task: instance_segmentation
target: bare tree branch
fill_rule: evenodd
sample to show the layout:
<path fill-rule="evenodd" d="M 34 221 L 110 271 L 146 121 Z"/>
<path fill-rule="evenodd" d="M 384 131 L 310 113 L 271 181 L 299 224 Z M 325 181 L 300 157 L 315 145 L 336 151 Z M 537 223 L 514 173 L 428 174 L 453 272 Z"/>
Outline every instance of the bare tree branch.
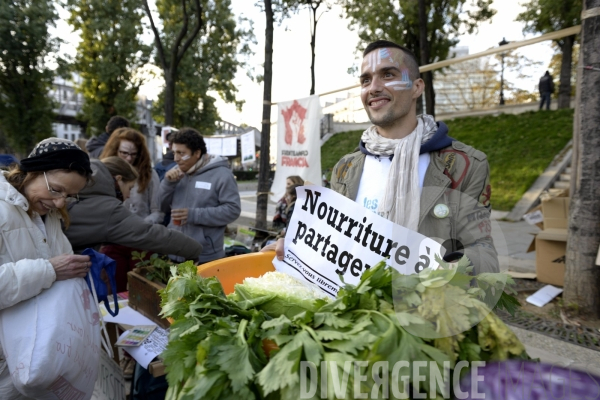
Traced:
<path fill-rule="evenodd" d="M 189 18 L 187 11 L 186 4 L 186 0 L 182 0 L 183 16 L 183 24 L 171 48 L 170 62 L 172 67 L 176 70 L 176 67 L 179 63 L 181 59 L 183 53 L 179 52 L 179 47 L 181 43 L 186 35 L 188 30 Z"/>
<path fill-rule="evenodd" d="M 158 53 L 160 59 L 163 67 L 163 69 L 167 69 L 166 58 L 165 60 L 164 49 L 160 37 L 159 33 L 154 23 L 147 0 L 143 0 L 144 7 L 147 15 L 150 21 L 151 27 L 155 37 L 155 40 Z"/>
<path fill-rule="evenodd" d="M 202 27 L 202 8 L 199 0 L 195 0 L 196 8 L 196 17 L 197 21 L 192 32 L 177 54 L 177 58 L 176 62 L 179 63 L 187 50 L 191 45 Z M 187 29 L 187 12 L 186 14 L 186 31 Z M 181 0 L 184 2 L 185 4 L 185 0 Z"/>

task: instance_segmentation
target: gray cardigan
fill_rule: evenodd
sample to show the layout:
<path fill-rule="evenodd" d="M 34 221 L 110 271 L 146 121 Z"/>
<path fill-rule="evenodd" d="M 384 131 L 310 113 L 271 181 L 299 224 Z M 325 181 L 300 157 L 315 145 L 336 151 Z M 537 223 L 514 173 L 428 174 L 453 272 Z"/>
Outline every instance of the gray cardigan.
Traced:
<path fill-rule="evenodd" d="M 93 247 L 105 243 L 111 243 L 159 253 L 177 255 L 187 259 L 197 259 L 202 251 L 202 247 L 198 242 L 187 236 L 158 224 L 153 224 L 128 211 L 116 196 L 116 192 L 114 180 L 107 168 L 98 160 L 91 160 L 94 184 L 79 193 L 80 202 L 72 206 L 69 210 L 71 225 L 65 232 L 75 251 L 80 251 L 87 247 Z"/>

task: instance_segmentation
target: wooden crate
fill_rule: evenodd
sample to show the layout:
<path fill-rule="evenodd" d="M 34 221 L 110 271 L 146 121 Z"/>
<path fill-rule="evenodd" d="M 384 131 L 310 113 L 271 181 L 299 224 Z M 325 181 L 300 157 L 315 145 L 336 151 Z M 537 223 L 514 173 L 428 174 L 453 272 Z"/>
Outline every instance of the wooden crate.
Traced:
<path fill-rule="evenodd" d="M 150 281 L 143 276 L 133 271 L 128 272 L 129 298 L 129 306 L 153 321 L 163 328 L 169 328 L 170 324 L 166 319 L 159 317 L 159 313 L 161 312 L 160 301 L 161 303 L 160 296 L 157 291 L 164 288 L 166 285 Z"/>

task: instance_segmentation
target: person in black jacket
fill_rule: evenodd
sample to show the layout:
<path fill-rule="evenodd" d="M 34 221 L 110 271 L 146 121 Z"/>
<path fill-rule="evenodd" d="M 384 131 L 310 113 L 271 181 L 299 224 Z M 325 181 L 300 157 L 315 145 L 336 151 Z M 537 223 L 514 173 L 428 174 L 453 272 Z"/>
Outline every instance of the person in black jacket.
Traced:
<path fill-rule="evenodd" d="M 131 126 L 129 122 L 126 118 L 119 116 L 112 116 L 109 120 L 105 128 L 105 132 L 96 137 L 92 137 L 91 139 L 86 142 L 85 146 L 90 158 L 98 158 L 102 152 L 108 140 L 114 131 L 120 128 Z"/>
<path fill-rule="evenodd" d="M 540 102 L 539 109 L 541 110 L 546 103 L 546 110 L 550 110 L 551 96 L 554 91 L 554 84 L 552 76 L 549 73 L 547 70 L 540 80 L 539 83 Z"/>

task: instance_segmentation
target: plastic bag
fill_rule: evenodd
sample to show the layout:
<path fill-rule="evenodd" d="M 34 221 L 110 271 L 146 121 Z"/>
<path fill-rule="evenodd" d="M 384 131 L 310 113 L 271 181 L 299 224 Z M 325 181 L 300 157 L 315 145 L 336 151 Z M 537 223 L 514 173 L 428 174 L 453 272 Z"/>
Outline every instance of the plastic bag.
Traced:
<path fill-rule="evenodd" d="M 90 248 L 86 248 L 82 253 L 84 255 L 88 255 L 92 264 L 88 275 L 85 279 L 89 289 L 92 290 L 90 279 L 92 275 L 98 302 L 103 302 L 108 312 L 113 316 L 118 315 L 119 309 L 117 294 L 115 277 L 116 273 L 116 262 L 109 257 Z M 105 270 L 108 277 L 111 288 L 113 299 L 113 303 L 114 311 L 110 308 L 108 300 L 108 289 L 105 283 L 101 278 L 101 274 L 102 270 Z"/>
<path fill-rule="evenodd" d="M 0 338 L 5 354 L 13 385 L 25 396 L 41 400 L 72 399 L 87 399 L 91 397 L 98 374 L 101 338 L 100 323 L 100 315 L 92 295 L 83 277 L 56 282 L 37 296 L 0 311 Z"/>

